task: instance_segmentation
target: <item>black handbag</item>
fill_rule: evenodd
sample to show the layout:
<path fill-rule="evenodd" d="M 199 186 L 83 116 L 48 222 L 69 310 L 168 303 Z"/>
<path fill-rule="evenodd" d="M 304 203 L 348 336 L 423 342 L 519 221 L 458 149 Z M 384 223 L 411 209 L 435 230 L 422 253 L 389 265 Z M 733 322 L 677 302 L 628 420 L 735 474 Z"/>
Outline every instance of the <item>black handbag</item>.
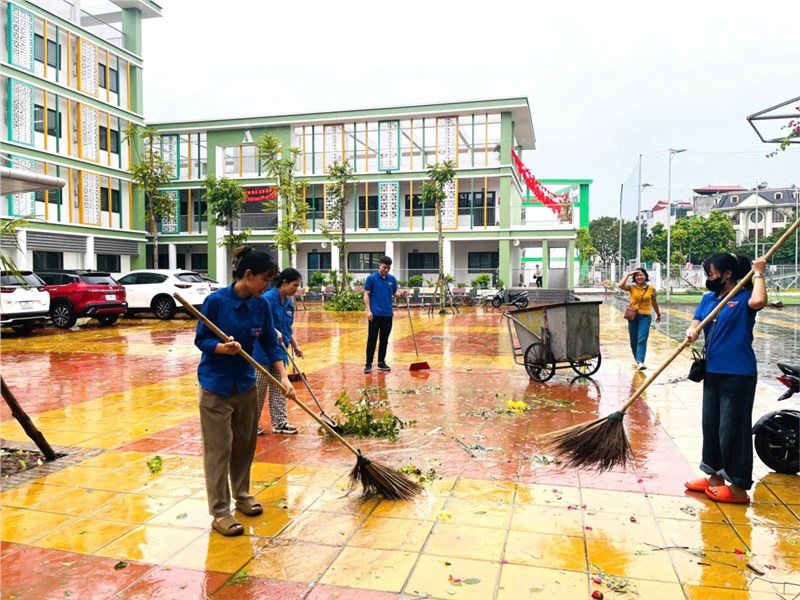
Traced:
<path fill-rule="evenodd" d="M 706 353 L 710 339 L 713 334 L 716 325 L 717 319 L 715 318 L 712 323 L 712 328 L 705 340 L 702 352 L 698 352 L 696 349 L 692 349 L 693 361 L 689 369 L 688 379 L 694 382 L 701 382 L 704 378 L 706 374 Z"/>

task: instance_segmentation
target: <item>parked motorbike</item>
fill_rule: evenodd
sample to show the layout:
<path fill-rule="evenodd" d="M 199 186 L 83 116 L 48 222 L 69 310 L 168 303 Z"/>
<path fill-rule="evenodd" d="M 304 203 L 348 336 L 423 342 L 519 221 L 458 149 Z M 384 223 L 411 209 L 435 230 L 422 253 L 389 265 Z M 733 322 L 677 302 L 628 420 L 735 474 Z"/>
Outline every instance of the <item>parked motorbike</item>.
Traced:
<path fill-rule="evenodd" d="M 754 426 L 752 431 L 755 436 L 754 441 L 756 452 L 764 464 L 778 473 L 789 474 L 797 474 L 800 470 L 800 411 L 793 409 L 784 409 L 768 413 L 761 417 Z M 800 365 L 779 360 L 777 364 L 783 375 L 776 378 L 788 389 L 777 399 L 781 401 L 787 399 L 796 393 L 800 393 Z"/>
<path fill-rule="evenodd" d="M 520 309 L 528 307 L 529 301 L 526 291 L 519 292 L 511 294 L 504 286 L 501 286 L 491 300 L 491 305 L 495 308 L 499 308 L 504 305 L 513 305 Z"/>

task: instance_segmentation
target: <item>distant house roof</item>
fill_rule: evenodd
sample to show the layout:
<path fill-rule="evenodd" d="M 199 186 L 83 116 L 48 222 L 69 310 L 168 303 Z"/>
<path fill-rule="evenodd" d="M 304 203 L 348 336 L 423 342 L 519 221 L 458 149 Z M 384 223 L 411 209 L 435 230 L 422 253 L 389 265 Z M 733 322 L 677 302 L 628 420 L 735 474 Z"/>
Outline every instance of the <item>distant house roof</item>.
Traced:
<path fill-rule="evenodd" d="M 776 189 L 760 190 L 758 193 L 758 199 L 766 201 L 764 208 L 769 204 L 773 205 L 794 206 L 798 200 L 794 195 L 799 192 L 794 188 L 774 188 Z M 756 190 L 750 190 L 744 189 L 745 194 L 735 193 L 724 193 L 715 204 L 714 209 L 722 209 L 739 208 L 740 203 L 756 194 Z M 781 197 L 776 197 L 779 193 Z"/>
<path fill-rule="evenodd" d="M 747 188 L 745 188 L 738 186 L 714 186 L 710 185 L 705 187 L 693 189 L 694 193 L 701 195 L 709 195 L 741 191 L 746 191 Z"/>
<path fill-rule="evenodd" d="M 655 212 L 666 209 L 668 205 L 668 200 L 660 200 L 652 207 L 651 211 Z M 675 208 L 692 209 L 692 203 L 690 202 L 673 200 L 673 205 Z"/>

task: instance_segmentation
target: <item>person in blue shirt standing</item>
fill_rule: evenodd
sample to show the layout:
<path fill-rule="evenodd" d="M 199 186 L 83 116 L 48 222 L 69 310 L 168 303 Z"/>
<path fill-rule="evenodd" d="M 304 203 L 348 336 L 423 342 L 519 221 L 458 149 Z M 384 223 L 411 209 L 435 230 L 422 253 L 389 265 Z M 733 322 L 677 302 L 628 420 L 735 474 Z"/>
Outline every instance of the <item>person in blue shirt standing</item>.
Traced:
<path fill-rule="evenodd" d="M 757 363 L 752 344 L 756 313 L 767 304 L 765 277 L 766 260 L 759 258 L 752 263 L 753 277 L 721 310 L 716 317 L 703 331 L 706 342 L 706 374 L 703 381 L 702 431 L 703 439 L 700 470 L 709 477 L 684 483 L 687 490 L 704 493 L 713 501 L 727 503 L 748 503 L 750 499 L 747 492 L 752 486 L 753 451 L 752 442 L 752 415 L 757 379 Z M 687 339 L 692 342 L 699 336 L 695 330 L 720 302 L 751 269 L 750 260 L 745 256 L 726 253 L 717 253 L 704 260 L 703 267 L 707 278 L 706 285 L 710 292 L 703 297 L 695 312 L 694 319 L 686 333 Z"/>
<path fill-rule="evenodd" d="M 405 293 L 399 291 L 396 278 L 389 274 L 393 260 L 387 256 L 383 256 L 379 261 L 379 269 L 366 278 L 364 286 L 364 302 L 369 325 L 364 373 L 368 374 L 372 372 L 372 365 L 377 343 L 378 349 L 378 363 L 377 367 L 379 371 L 391 371 L 386 362 L 386 358 L 389 336 L 392 330 L 393 312 L 392 296 L 405 297 Z"/>
<path fill-rule="evenodd" d="M 273 281 L 271 289 L 267 290 L 263 297 L 269 304 L 275 327 L 280 334 L 282 359 L 285 366 L 288 366 L 289 359 L 285 348 L 292 347 L 296 356 L 303 358 L 303 353 L 293 335 L 293 326 L 295 307 L 292 299 L 297 292 L 302 282 L 302 274 L 292 267 L 284 269 Z M 259 422 L 267 394 L 268 394 L 270 416 L 273 428 L 272 432 L 276 434 L 297 434 L 297 428 L 288 423 L 287 406 L 286 399 L 277 386 L 271 384 L 264 374 L 257 372 L 257 382 L 259 409 Z M 269 356 L 257 345 L 253 356 L 260 364 L 264 364 L 273 376 L 278 378 L 278 374 L 274 367 L 269 364 Z M 265 432 L 259 425 L 257 434 L 261 435 Z"/>
<path fill-rule="evenodd" d="M 234 253 L 233 268 L 234 283 L 209 295 L 202 306 L 203 314 L 229 336 L 229 341 L 222 341 L 202 321 L 197 324 L 195 345 L 203 352 L 197 373 L 200 386 L 200 418 L 203 446 L 203 460 L 209 511 L 213 517 L 212 528 L 224 536 L 242 535 L 244 529 L 231 513 L 231 487 L 237 509 L 248 516 L 260 515 L 264 509 L 250 493 L 250 471 L 255 452 L 258 415 L 258 405 L 255 370 L 238 352 L 240 348 L 252 356 L 255 345 L 263 352 L 279 375 L 288 397 L 295 397 L 285 369 L 271 313 L 267 304 L 261 297 L 277 269 L 269 254 L 245 246 Z"/>

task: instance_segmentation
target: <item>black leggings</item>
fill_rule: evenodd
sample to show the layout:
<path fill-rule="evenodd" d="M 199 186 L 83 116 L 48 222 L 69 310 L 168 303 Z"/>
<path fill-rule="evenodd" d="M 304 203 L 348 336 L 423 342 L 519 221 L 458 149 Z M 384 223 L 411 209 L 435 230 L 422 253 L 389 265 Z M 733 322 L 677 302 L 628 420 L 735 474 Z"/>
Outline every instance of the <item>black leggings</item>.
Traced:
<path fill-rule="evenodd" d="M 372 364 L 375 352 L 376 344 L 380 335 L 380 341 L 378 345 L 378 362 L 381 363 L 385 362 L 389 336 L 392 329 L 393 316 L 375 316 L 374 314 L 372 319 L 369 323 L 366 353 L 366 364 Z"/>

